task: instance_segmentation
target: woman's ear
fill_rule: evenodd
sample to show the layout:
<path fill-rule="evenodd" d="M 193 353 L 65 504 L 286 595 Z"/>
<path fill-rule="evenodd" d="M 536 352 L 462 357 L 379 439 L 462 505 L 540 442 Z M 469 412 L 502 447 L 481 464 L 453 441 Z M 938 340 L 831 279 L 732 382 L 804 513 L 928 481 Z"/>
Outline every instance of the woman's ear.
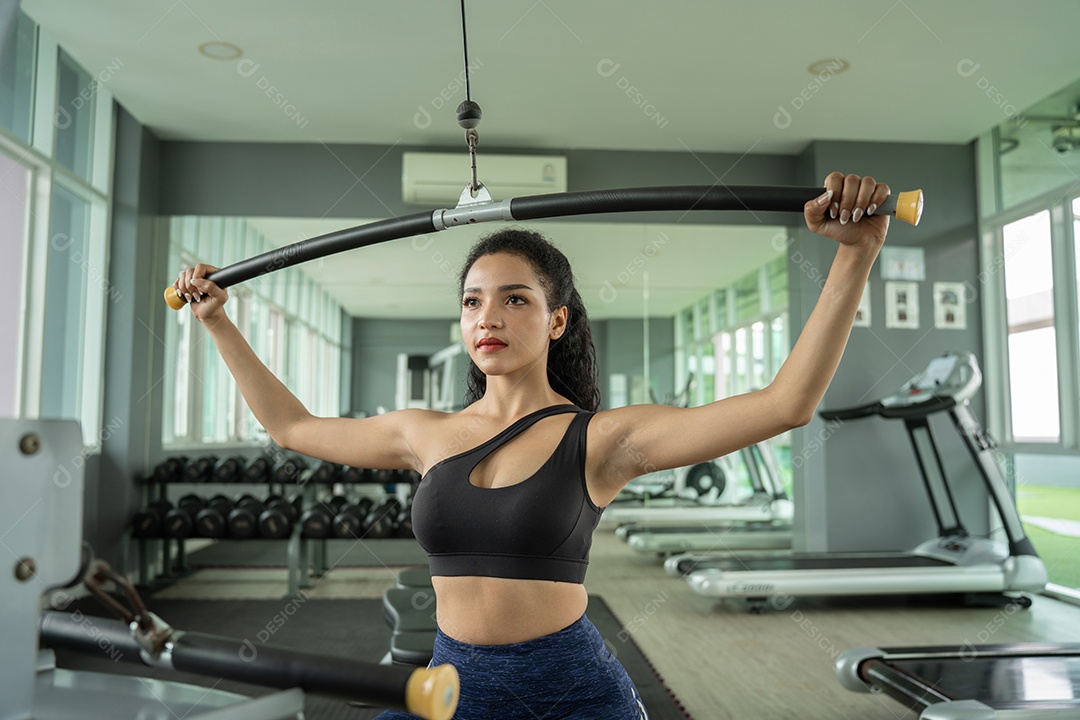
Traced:
<path fill-rule="evenodd" d="M 568 325 L 568 307 L 564 305 L 559 308 L 552 313 L 550 322 L 549 337 L 552 340 L 558 340 L 565 332 Z"/>

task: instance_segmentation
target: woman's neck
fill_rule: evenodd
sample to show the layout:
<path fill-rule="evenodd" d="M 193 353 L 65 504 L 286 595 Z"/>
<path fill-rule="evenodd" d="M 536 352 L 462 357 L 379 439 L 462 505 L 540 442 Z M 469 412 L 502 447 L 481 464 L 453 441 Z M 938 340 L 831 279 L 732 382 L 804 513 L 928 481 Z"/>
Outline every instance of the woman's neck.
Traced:
<path fill-rule="evenodd" d="M 512 378 L 508 376 L 488 376 L 485 395 L 472 406 L 478 411 L 490 416 L 504 420 L 514 420 L 542 408 L 571 402 L 566 398 L 560 395 L 552 389 L 545 376 L 541 378 Z"/>

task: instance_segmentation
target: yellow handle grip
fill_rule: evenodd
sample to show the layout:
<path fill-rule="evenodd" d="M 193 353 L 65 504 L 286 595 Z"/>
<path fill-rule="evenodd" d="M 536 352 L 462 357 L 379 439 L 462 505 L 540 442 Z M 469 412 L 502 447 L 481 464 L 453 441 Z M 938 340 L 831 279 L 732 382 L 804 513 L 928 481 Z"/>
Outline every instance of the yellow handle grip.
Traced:
<path fill-rule="evenodd" d="M 901 192 L 897 195 L 896 203 L 895 216 L 898 220 L 903 221 L 912 225 L 918 225 L 923 211 L 923 193 L 921 189 L 909 191 Z"/>
<path fill-rule="evenodd" d="M 164 292 L 164 298 L 169 307 L 175 310 L 181 310 L 187 303 L 186 299 L 179 295 L 173 286 L 168 286 Z"/>
<path fill-rule="evenodd" d="M 451 720 L 457 706 L 460 686 L 457 670 L 451 664 L 445 664 L 434 667 L 418 669 L 412 672 L 406 686 L 406 707 L 408 711 L 429 720 Z"/>

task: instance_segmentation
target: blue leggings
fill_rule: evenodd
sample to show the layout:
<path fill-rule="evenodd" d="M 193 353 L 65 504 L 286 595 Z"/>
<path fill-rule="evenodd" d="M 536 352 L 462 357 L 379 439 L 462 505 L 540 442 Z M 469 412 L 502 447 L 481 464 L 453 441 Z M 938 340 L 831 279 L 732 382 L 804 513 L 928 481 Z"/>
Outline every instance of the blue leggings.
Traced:
<path fill-rule="evenodd" d="M 438 631 L 435 642 L 432 665 L 453 664 L 459 672 L 461 693 L 454 720 L 524 720 L 570 718 L 577 720 L 647 720 L 647 714 L 636 688 L 623 667 L 610 652 L 593 624 L 583 615 L 578 621 L 556 633 L 520 643 L 501 645 L 476 645 L 460 642 Z M 374 720 L 415 720 L 417 716 L 401 711 L 385 711 Z"/>

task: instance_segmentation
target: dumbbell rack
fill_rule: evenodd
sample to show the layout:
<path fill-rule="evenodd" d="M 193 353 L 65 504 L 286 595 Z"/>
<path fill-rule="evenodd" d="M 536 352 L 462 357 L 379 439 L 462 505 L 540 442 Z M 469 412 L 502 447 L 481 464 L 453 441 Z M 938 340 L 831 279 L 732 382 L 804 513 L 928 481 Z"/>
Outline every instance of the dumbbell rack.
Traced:
<path fill-rule="evenodd" d="M 322 577 L 330 568 L 328 561 L 327 538 L 304 538 L 301 522 L 295 522 L 287 541 L 288 588 L 286 597 L 295 597 L 300 589 L 313 587 L 312 578 Z M 138 554 L 138 582 L 147 585 L 153 580 L 149 566 L 152 553 L 149 542 L 161 542 L 161 572 L 157 577 L 169 578 L 188 570 L 186 559 L 185 538 L 159 537 L 135 537 L 131 525 L 125 529 L 122 545 L 121 567 L 131 576 L 129 550 L 134 544 Z M 303 496 L 301 513 L 315 506 L 319 486 L 331 488 L 335 485 L 378 484 L 363 480 L 349 480 L 347 476 L 324 480 L 319 479 L 313 469 L 308 468 L 296 475 L 294 483 L 278 482 L 268 479 L 227 482 L 228 486 L 245 485 L 267 486 L 270 495 L 278 491 L 284 496 L 286 487 L 301 488 Z M 150 475 L 139 480 L 142 507 L 146 507 L 155 501 L 167 499 L 169 488 L 174 486 L 199 487 L 206 484 L 180 480 L 167 480 Z M 247 539 L 270 541 L 266 538 L 253 537 Z"/>

